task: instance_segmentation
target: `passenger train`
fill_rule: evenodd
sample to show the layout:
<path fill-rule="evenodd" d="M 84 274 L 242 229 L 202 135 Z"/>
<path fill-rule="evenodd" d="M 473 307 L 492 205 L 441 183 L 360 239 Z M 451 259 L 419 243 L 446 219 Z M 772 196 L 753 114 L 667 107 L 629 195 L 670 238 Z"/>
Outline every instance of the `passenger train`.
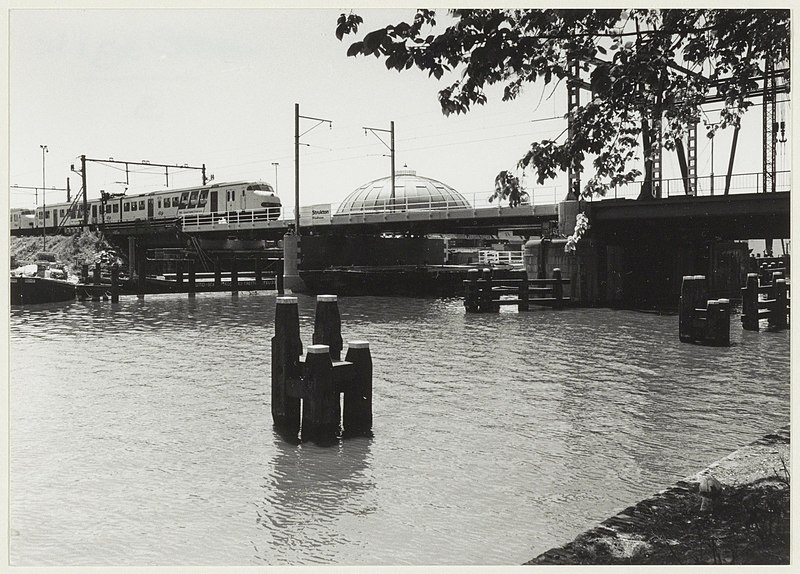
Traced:
<path fill-rule="evenodd" d="M 259 181 L 241 181 L 226 183 L 215 183 L 202 186 L 177 189 L 169 189 L 134 195 L 109 195 L 104 199 L 92 199 L 87 202 L 89 225 L 110 224 L 140 221 L 154 221 L 174 219 L 184 215 L 218 213 L 223 216 L 232 212 L 262 214 L 266 213 L 269 220 L 277 220 L 281 210 L 281 201 L 270 184 Z M 48 204 L 45 209 L 36 207 L 34 224 L 30 225 L 29 218 L 11 216 L 11 229 L 34 227 L 41 228 L 44 221 L 47 228 L 79 226 L 83 223 L 83 203 L 79 198 L 76 202 Z"/>

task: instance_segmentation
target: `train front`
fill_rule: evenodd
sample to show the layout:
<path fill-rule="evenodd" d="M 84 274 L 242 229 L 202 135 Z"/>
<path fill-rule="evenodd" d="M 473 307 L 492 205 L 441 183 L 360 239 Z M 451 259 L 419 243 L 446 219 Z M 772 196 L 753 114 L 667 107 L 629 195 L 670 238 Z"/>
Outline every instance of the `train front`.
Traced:
<path fill-rule="evenodd" d="M 276 220 L 280 216 L 281 208 L 281 202 L 274 189 L 269 183 L 262 182 L 249 184 L 246 189 L 246 209 L 258 210 L 267 209 L 270 220 Z"/>

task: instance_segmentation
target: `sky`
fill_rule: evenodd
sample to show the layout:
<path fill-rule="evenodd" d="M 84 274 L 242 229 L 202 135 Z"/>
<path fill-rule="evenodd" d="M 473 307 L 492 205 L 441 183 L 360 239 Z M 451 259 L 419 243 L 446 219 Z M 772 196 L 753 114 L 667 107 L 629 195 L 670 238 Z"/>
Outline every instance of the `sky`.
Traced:
<path fill-rule="evenodd" d="M 299 103 L 301 115 L 331 120 L 332 126 L 301 118 L 300 179 L 301 205 L 339 202 L 361 184 L 390 174 L 388 148 L 364 126 L 386 130 L 395 122 L 397 169 L 406 165 L 421 175 L 448 183 L 471 201 L 490 196 L 498 171 L 513 169 L 532 141 L 559 136 L 566 127 L 566 88 L 562 85 L 528 85 L 519 99 L 502 103 L 499 90 L 488 90 L 489 103 L 460 116 L 443 116 L 436 94 L 455 78 L 436 80 L 420 70 L 387 71 L 381 59 L 345 56 L 348 46 L 367 31 L 413 17 L 413 9 L 357 9 L 365 20 L 359 34 L 338 42 L 334 34 L 340 9 L 16 9 L 9 11 L 9 185 L 40 187 L 43 181 L 43 144 L 49 149 L 44 158 L 44 187 L 65 188 L 68 176 L 73 193 L 80 187 L 80 177 L 69 170 L 82 154 L 92 158 L 198 166 L 204 163 L 217 182 L 256 179 L 276 184 L 284 205 L 291 209 L 294 203 L 294 106 Z M 100 190 L 138 192 L 165 188 L 164 169 L 132 166 L 127 185 L 124 168 L 89 162 L 87 169 L 89 198 L 99 197 Z M 761 111 L 757 107 L 746 114 L 736 158 L 735 172 L 756 172 L 761 170 Z M 715 174 L 725 173 L 730 145 L 730 132 L 715 138 Z M 171 170 L 170 188 L 202 183 L 198 170 Z M 10 188 L 10 207 L 33 207 L 37 197 L 34 191 Z M 698 173 L 710 174 L 711 145 L 700 130 Z M 665 178 L 678 176 L 677 156 L 669 152 L 664 159 Z M 565 177 L 541 186 L 560 198 L 566 193 Z M 778 169 L 789 169 L 787 150 L 779 149 Z M 65 192 L 49 191 L 46 203 L 66 200 Z M 443 30 L 448 17 L 441 11 L 437 30 Z M 530 174 L 524 183 L 539 187 Z M 714 122 L 713 104 L 707 116 Z M 387 144 L 388 133 L 378 132 Z"/>

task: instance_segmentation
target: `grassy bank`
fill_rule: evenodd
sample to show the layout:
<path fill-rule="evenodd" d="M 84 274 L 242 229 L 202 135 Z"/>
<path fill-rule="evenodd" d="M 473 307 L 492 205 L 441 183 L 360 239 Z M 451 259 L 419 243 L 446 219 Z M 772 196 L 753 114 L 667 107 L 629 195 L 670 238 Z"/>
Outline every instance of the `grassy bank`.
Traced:
<path fill-rule="evenodd" d="M 48 236 L 46 242 L 46 251 L 42 249 L 43 241 L 41 236 L 31 237 L 10 237 L 9 253 L 12 259 L 11 267 L 34 263 L 43 251 L 52 255 L 58 261 L 64 264 L 70 272 L 78 274 L 80 267 L 85 262 L 92 263 L 103 253 L 113 249 L 100 232 L 85 231 L 72 235 Z"/>

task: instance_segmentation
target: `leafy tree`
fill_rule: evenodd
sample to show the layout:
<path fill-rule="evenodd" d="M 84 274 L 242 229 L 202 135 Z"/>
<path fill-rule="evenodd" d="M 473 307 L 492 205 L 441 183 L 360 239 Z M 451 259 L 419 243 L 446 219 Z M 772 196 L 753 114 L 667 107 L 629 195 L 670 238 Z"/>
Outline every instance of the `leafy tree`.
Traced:
<path fill-rule="evenodd" d="M 737 126 L 769 64 L 789 60 L 789 10 L 672 9 L 656 10 L 634 9 L 459 9 L 448 12 L 455 22 L 436 35 L 435 11 L 421 8 L 410 21 L 373 30 L 349 46 L 347 56 L 370 55 L 384 59 L 387 68 L 401 71 L 416 67 L 439 79 L 449 72 L 461 72 L 461 78 L 438 92 L 443 114 L 467 113 L 473 105 L 486 103 L 485 87 L 497 84 L 503 87 L 503 101 L 515 99 L 528 82 L 576 82 L 592 91 L 581 95 L 583 103 L 569 112 L 572 129 L 555 138 L 534 142 L 517 163 L 518 170 L 533 169 L 540 184 L 569 168 L 582 172 L 587 155 L 593 156 L 594 174 L 580 191 L 582 195 L 602 194 L 615 185 L 631 182 L 643 174 L 633 166 L 643 157 L 645 172 L 641 197 L 652 197 L 653 155 L 657 151 L 656 122 L 661 119 L 663 146 L 682 153 L 682 139 L 689 124 L 701 121 L 701 105 L 709 95 L 722 97 L 721 122 L 706 126 L 709 138 L 719 129 Z M 494 196 L 514 204 L 522 201 L 518 179 L 506 170 L 497 176 Z M 339 39 L 358 30 L 364 19 L 352 13 L 340 15 L 335 33 Z M 788 65 L 784 73 L 788 82 Z"/>

